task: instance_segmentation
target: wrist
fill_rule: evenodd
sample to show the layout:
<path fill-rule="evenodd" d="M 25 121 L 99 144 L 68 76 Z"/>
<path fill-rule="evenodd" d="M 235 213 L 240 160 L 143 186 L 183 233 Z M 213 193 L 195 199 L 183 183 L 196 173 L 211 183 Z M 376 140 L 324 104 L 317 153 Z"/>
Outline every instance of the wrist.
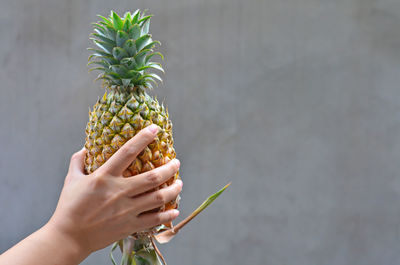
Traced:
<path fill-rule="evenodd" d="M 42 235 L 46 238 L 46 242 L 48 243 L 50 248 L 58 253 L 64 258 L 60 259 L 64 261 L 70 261 L 65 264 L 78 264 L 86 258 L 91 253 L 89 249 L 88 250 L 83 241 L 82 243 L 79 238 L 71 233 L 64 231 L 49 221 L 48 223 L 39 230 Z"/>

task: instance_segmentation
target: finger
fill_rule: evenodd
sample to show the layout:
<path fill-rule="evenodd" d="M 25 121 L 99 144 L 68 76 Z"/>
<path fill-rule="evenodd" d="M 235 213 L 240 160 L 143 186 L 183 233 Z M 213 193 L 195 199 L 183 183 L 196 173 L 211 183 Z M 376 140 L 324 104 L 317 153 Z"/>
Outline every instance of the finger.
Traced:
<path fill-rule="evenodd" d="M 144 224 L 143 229 L 145 229 L 153 227 L 164 223 L 168 223 L 174 220 L 179 215 L 179 211 L 175 209 L 174 209 L 163 212 L 151 213 L 149 213 L 143 214 L 138 217 L 140 223 Z"/>
<path fill-rule="evenodd" d="M 86 153 L 86 149 L 84 148 L 79 151 L 73 154 L 71 158 L 69 168 L 69 172 L 74 173 L 79 173 L 84 174 L 84 160 Z"/>
<path fill-rule="evenodd" d="M 101 171 L 105 170 L 105 173 L 115 176 L 120 176 L 123 172 L 132 162 L 141 151 L 149 144 L 153 141 L 159 129 L 160 128 L 156 125 L 153 124 L 143 129 L 131 139 L 126 143 L 101 167 Z"/>
<path fill-rule="evenodd" d="M 159 186 L 164 183 L 175 175 L 179 168 L 180 164 L 179 159 L 173 159 L 167 163 L 157 168 L 135 176 L 128 178 L 122 178 L 122 184 L 125 189 L 126 187 L 126 192 L 129 197 L 136 196 Z"/>
<path fill-rule="evenodd" d="M 141 213 L 155 209 L 160 207 L 171 201 L 175 200 L 182 189 L 182 181 L 178 179 L 175 183 L 159 190 L 144 194 L 134 198 L 135 202 L 136 208 L 135 210 L 139 213 Z"/>

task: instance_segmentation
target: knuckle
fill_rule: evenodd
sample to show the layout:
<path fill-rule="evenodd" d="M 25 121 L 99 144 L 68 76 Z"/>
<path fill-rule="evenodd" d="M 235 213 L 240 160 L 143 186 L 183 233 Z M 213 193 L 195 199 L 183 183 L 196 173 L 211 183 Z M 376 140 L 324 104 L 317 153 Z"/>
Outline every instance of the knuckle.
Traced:
<path fill-rule="evenodd" d="M 182 186 L 178 185 L 177 184 L 176 191 L 176 195 L 178 195 L 182 190 Z"/>
<path fill-rule="evenodd" d="M 171 175 L 176 173 L 178 171 L 178 167 L 176 163 L 174 162 L 170 162 L 165 166 L 169 167 Z"/>
<path fill-rule="evenodd" d="M 168 221 L 171 221 L 175 219 L 177 217 L 175 215 L 171 210 L 168 215 Z"/>
<path fill-rule="evenodd" d="M 149 130 L 145 129 L 143 130 L 142 131 L 142 135 L 145 139 L 149 141 L 154 139 L 154 136 Z"/>
<path fill-rule="evenodd" d="M 124 144 L 123 148 L 120 149 L 123 155 L 129 157 L 133 157 L 137 155 L 137 151 L 134 145 L 133 145 L 129 143 L 125 145 Z"/>
<path fill-rule="evenodd" d="M 71 157 L 71 161 L 74 160 L 79 159 L 79 152 L 74 153 Z"/>
<path fill-rule="evenodd" d="M 161 176 L 157 171 L 151 170 L 153 171 L 149 171 L 147 177 L 147 181 L 153 185 L 158 185 L 162 177 Z"/>
<path fill-rule="evenodd" d="M 163 222 L 163 218 L 161 213 L 159 213 L 155 215 L 154 218 L 154 222 L 155 224 L 159 224 Z"/>
<path fill-rule="evenodd" d="M 156 191 L 158 192 L 155 192 L 154 197 L 155 201 L 160 204 L 161 204 L 161 205 L 166 203 L 166 198 L 164 194 L 160 191 Z"/>
<path fill-rule="evenodd" d="M 91 178 L 90 185 L 92 189 L 98 189 L 105 186 L 106 182 L 106 181 L 102 175 L 95 175 L 95 176 Z"/>
<path fill-rule="evenodd" d="M 176 160 L 175 159 L 173 163 L 174 167 L 173 167 L 175 171 L 176 173 L 178 171 L 180 167 L 180 163 Z"/>

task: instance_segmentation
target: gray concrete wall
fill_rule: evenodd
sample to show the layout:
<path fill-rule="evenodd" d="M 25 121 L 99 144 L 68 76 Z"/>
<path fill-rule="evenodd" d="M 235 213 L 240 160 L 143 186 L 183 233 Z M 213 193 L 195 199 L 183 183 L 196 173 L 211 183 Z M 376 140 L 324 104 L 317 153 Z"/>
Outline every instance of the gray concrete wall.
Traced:
<path fill-rule="evenodd" d="M 209 194 L 229 181 L 233 182 L 231 188 L 212 206 L 189 225 L 171 244 L 162 247 L 169 264 L 220 264 L 299 265 L 321 264 L 338 265 L 400 265 L 400 2 L 396 0 L 253 0 L 107 1 L 1 0 L 0 11 L 0 114 L 0 251 L 4 251 L 45 223 L 52 214 L 65 176 L 70 155 L 83 145 L 87 110 L 102 93 L 99 83 L 92 83 L 95 75 L 86 73 L 88 37 L 97 14 L 108 14 L 111 8 L 119 12 L 147 7 L 155 16 L 150 27 L 154 37 L 164 43 L 160 49 L 166 56 L 165 84 L 153 91 L 169 105 L 184 184 L 181 217 L 185 216 Z M 105 250 L 92 255 L 82 264 L 111 264 Z"/>

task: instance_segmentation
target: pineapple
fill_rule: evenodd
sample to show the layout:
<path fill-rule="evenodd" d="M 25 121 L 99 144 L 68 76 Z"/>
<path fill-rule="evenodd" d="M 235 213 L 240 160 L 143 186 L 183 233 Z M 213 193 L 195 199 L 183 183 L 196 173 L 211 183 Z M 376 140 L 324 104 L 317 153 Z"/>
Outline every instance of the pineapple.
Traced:
<path fill-rule="evenodd" d="M 88 174 L 92 173 L 103 164 L 126 142 L 142 129 L 152 124 L 156 124 L 161 128 L 155 140 L 144 149 L 123 174 L 125 178 L 151 170 L 164 164 L 176 157 L 173 145 L 172 124 L 169 118 L 167 109 L 154 98 L 148 95 L 146 91 L 152 88 L 152 84 L 157 84 L 161 79 L 155 72 L 164 72 L 161 64 L 152 61 L 155 55 L 163 59 L 163 55 L 153 50 L 160 42 L 154 41 L 149 33 L 150 16 L 139 10 L 132 13 L 128 12 L 122 17 L 112 11 L 109 17 L 99 16 L 102 20 L 93 24 L 94 32 L 91 38 L 97 48 L 88 48 L 92 53 L 89 58 L 89 65 L 97 65 L 89 70 L 101 71 L 97 79 L 102 80 L 106 90 L 104 96 L 100 98 L 89 113 L 89 121 L 86 128 L 86 141 L 85 146 L 87 153 L 85 160 L 85 169 Z M 112 251 L 119 245 L 123 253 L 121 264 L 161 264 L 159 258 L 165 263 L 152 239 L 156 239 L 162 243 L 168 242 L 180 228 L 193 218 L 222 192 L 221 192 L 198 209 L 174 229 L 171 223 L 160 225 L 149 230 L 136 233 L 114 244 Z M 155 210 L 162 211 L 178 208 L 178 199 Z M 157 189 L 170 185 L 179 177 L 179 172 L 169 180 Z M 159 234 L 159 238 L 154 236 L 163 230 L 164 234 Z"/>

